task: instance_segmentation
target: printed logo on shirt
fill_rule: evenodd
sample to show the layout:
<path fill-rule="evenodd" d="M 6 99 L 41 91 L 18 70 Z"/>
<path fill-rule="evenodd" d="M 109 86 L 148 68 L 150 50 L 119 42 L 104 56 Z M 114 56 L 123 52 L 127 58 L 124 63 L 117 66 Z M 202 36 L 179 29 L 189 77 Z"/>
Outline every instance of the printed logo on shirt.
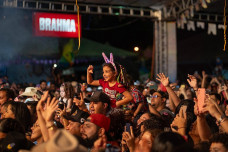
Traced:
<path fill-rule="evenodd" d="M 105 88 L 105 92 L 111 99 L 115 99 L 115 96 L 117 92 L 116 90 L 110 90 L 107 88 Z"/>

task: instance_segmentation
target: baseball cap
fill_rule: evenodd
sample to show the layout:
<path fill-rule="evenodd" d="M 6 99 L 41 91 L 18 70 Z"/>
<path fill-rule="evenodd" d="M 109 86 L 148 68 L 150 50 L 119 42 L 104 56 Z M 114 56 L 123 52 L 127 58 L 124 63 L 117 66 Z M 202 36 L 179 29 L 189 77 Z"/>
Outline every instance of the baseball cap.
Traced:
<path fill-rule="evenodd" d="M 95 91 L 91 96 L 91 97 L 86 98 L 83 100 L 87 103 L 92 102 L 90 101 L 97 102 L 101 102 L 110 104 L 110 97 L 108 95 L 101 91 Z"/>
<path fill-rule="evenodd" d="M 73 112 L 71 116 L 64 116 L 64 118 L 67 118 L 65 119 L 70 120 L 74 122 L 84 123 L 85 120 L 90 116 L 89 113 L 86 112 L 79 109 L 75 110 L 74 114 Z"/>
<path fill-rule="evenodd" d="M 100 127 L 105 129 L 106 133 L 109 129 L 110 125 L 110 118 L 105 116 L 106 115 L 100 114 L 93 114 L 89 116 L 91 119 L 90 121 L 89 119 L 90 122 L 95 124 Z"/>
<path fill-rule="evenodd" d="M 41 99 L 41 95 L 36 88 L 32 87 L 28 87 L 24 90 L 26 91 L 19 96 L 23 96 L 34 97 L 32 96 L 36 95 L 38 99 Z"/>

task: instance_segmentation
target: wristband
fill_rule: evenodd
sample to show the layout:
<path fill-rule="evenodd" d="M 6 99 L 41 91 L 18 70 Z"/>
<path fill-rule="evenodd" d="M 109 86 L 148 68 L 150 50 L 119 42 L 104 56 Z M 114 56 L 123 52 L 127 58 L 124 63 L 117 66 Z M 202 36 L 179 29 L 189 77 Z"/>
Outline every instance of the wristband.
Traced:
<path fill-rule="evenodd" d="M 48 129 L 54 130 L 53 129 L 55 125 L 54 123 L 48 126 L 45 127 Z"/>

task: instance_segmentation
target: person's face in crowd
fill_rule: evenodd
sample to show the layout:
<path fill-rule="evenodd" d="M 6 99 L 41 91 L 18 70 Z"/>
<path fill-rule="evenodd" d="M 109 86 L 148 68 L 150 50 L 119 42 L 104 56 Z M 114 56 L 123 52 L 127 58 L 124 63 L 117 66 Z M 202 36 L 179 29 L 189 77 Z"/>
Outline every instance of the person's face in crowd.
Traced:
<path fill-rule="evenodd" d="M 51 92 L 52 91 L 56 90 L 56 88 L 55 84 L 51 84 L 50 87 Z"/>
<path fill-rule="evenodd" d="M 142 93 L 144 96 L 148 95 L 149 91 L 149 88 L 145 88 Z"/>
<path fill-rule="evenodd" d="M 156 92 L 154 92 L 152 96 L 154 96 L 151 100 L 151 105 L 156 109 L 162 105 L 163 103 L 164 102 L 162 97 L 160 93 Z"/>
<path fill-rule="evenodd" d="M 142 115 L 141 116 L 138 120 L 137 123 L 138 127 L 143 121 L 150 119 L 149 115 L 146 113 Z"/>
<path fill-rule="evenodd" d="M 89 109 L 90 110 L 90 114 L 105 114 L 105 109 L 107 106 L 107 104 L 100 102 L 92 102 L 94 101 L 90 102 Z"/>
<path fill-rule="evenodd" d="M 210 147 L 210 152 L 227 152 L 228 150 L 228 149 L 225 148 L 222 143 L 212 143 Z"/>
<path fill-rule="evenodd" d="M 75 122 L 70 120 L 68 126 L 67 125 L 66 130 L 68 130 L 71 134 L 80 136 L 81 135 L 80 132 L 80 128 L 81 124 L 79 122 Z"/>
<path fill-rule="evenodd" d="M 46 82 L 42 82 L 40 85 L 41 90 L 44 91 L 45 91 L 47 87 L 47 83 Z"/>
<path fill-rule="evenodd" d="M 87 79 L 85 75 L 81 75 L 81 79 L 82 81 L 86 81 L 86 79 Z"/>
<path fill-rule="evenodd" d="M 33 83 L 29 83 L 29 87 L 33 87 Z"/>
<path fill-rule="evenodd" d="M 148 149 L 152 149 L 152 144 L 154 139 L 153 138 L 152 134 L 150 132 L 146 131 L 145 134 L 144 132 L 139 142 L 139 148 L 142 149 L 143 149 L 144 145 L 145 147 L 145 144 Z"/>
<path fill-rule="evenodd" d="M 115 76 L 115 72 L 111 70 L 113 69 L 109 68 L 111 67 L 105 66 L 103 68 L 103 77 L 105 81 L 110 81 L 114 80 Z"/>
<path fill-rule="evenodd" d="M 58 114 L 57 115 L 57 111 L 54 116 L 54 120 L 60 122 L 61 119 L 60 118 Z"/>
<path fill-rule="evenodd" d="M 7 99 L 6 92 L 4 91 L 0 91 L 0 106 L 7 101 Z"/>
<path fill-rule="evenodd" d="M 37 140 L 42 137 L 42 135 L 40 127 L 38 123 L 38 119 L 33 125 L 31 128 L 32 132 L 31 137 L 31 141 L 33 142 Z"/>
<path fill-rule="evenodd" d="M 193 99 L 192 93 L 190 89 L 188 89 L 187 91 L 186 89 L 187 98 L 189 99 Z"/>
<path fill-rule="evenodd" d="M 66 96 L 65 91 L 63 86 L 61 87 L 60 88 L 60 96 L 63 98 Z"/>
<path fill-rule="evenodd" d="M 95 124 L 90 122 L 91 118 L 89 117 L 87 120 L 89 121 L 85 121 L 83 125 L 82 126 L 81 130 L 82 138 L 86 140 L 90 140 L 94 138 L 98 138 L 98 128 Z"/>
<path fill-rule="evenodd" d="M 12 106 L 10 105 L 9 104 L 7 108 L 6 109 L 4 114 L 3 112 L 4 118 L 10 118 L 15 119 L 15 115 L 12 111 Z"/>
<path fill-rule="evenodd" d="M 19 95 L 21 95 L 25 90 L 24 89 L 20 89 L 19 91 Z"/>
<path fill-rule="evenodd" d="M 7 109 L 7 107 L 3 106 L 2 105 L 0 111 L 1 109 L 1 119 L 5 118 L 5 115 L 4 115 Z"/>
<path fill-rule="evenodd" d="M 54 97 L 55 95 L 56 99 L 59 99 L 60 97 L 60 92 L 59 91 L 55 91 Z"/>
<path fill-rule="evenodd" d="M 227 103 L 225 110 L 225 115 L 228 116 L 228 105 Z"/>
<path fill-rule="evenodd" d="M 131 110 L 125 110 L 124 113 L 124 117 L 126 122 L 131 122 L 132 121 L 133 111 Z"/>

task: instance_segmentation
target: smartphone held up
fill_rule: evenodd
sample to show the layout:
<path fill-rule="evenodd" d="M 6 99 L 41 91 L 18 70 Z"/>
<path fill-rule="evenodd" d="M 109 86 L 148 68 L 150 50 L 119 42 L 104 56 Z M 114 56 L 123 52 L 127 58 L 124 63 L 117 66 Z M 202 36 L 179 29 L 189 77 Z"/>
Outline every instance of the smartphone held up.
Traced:
<path fill-rule="evenodd" d="M 201 112 L 202 112 L 203 107 L 205 103 L 206 96 L 206 92 L 205 88 L 199 88 L 198 91 L 197 99 L 198 101 L 198 106 L 197 104 L 198 108 L 198 111 Z"/>

